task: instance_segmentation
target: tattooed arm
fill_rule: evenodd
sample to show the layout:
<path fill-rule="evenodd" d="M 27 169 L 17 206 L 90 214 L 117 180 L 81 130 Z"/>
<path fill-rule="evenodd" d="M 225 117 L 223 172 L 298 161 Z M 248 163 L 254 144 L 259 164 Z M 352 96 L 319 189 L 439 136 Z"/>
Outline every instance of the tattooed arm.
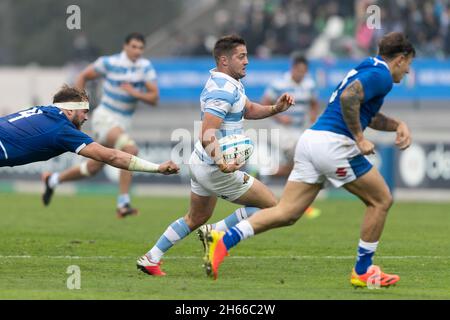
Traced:
<path fill-rule="evenodd" d="M 384 131 L 396 131 L 401 122 L 395 119 L 388 117 L 381 113 L 377 113 L 372 119 L 371 124 L 370 122 L 369 127 L 375 130 Z"/>
<path fill-rule="evenodd" d="M 394 131 L 398 134 L 394 143 L 402 150 L 403 150 L 409 147 L 411 143 L 411 135 L 408 127 L 405 122 L 390 118 L 386 116 L 381 113 L 377 113 L 370 123 L 369 127 L 376 130 L 385 131 Z"/>
<path fill-rule="evenodd" d="M 364 93 L 363 88 L 359 80 L 355 80 L 350 84 L 347 87 L 342 93 L 340 98 L 341 106 L 343 117 L 346 123 L 349 130 L 352 134 L 356 140 L 363 139 L 363 134 L 360 121 L 360 110 L 361 104 L 364 99 Z"/>
<path fill-rule="evenodd" d="M 352 134 L 355 140 L 358 147 L 363 155 L 366 155 L 374 153 L 374 144 L 371 142 L 365 139 L 362 129 L 360 121 L 360 110 L 361 104 L 364 100 L 364 91 L 361 83 L 359 80 L 355 80 L 347 86 L 340 96 L 340 100 L 343 117 L 349 130 Z"/>

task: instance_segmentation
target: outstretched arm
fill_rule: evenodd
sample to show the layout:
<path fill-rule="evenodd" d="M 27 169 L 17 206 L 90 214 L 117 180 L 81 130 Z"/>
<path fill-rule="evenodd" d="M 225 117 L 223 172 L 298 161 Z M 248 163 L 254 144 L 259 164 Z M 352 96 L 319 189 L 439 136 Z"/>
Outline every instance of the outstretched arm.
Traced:
<path fill-rule="evenodd" d="M 274 105 L 263 105 L 253 102 L 249 100 L 246 101 L 245 112 L 245 116 L 244 114 L 245 119 L 261 119 L 269 117 L 286 110 L 290 107 L 295 104 L 295 100 L 294 100 L 293 96 L 287 93 L 283 93 L 278 99 Z"/>
<path fill-rule="evenodd" d="M 81 150 L 79 154 L 85 157 L 105 163 L 118 168 L 130 171 L 135 171 L 157 173 L 165 174 L 165 175 L 178 173 L 179 168 L 176 164 L 169 160 L 161 164 L 155 164 L 122 151 L 105 147 L 95 142 L 92 142 Z"/>

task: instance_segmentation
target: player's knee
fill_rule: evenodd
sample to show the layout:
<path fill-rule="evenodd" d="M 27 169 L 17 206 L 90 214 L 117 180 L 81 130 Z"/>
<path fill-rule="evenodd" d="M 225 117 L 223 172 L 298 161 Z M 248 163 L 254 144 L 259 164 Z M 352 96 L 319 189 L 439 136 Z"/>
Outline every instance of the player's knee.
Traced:
<path fill-rule="evenodd" d="M 91 175 L 95 175 L 99 172 L 100 172 L 103 167 L 103 163 L 96 163 L 89 166 L 88 164 L 88 169 Z"/>
<path fill-rule="evenodd" d="M 283 217 L 282 222 L 284 226 L 289 226 L 293 225 L 297 222 L 301 215 L 301 213 L 297 213 L 299 214 L 291 215 L 286 215 L 288 214 L 283 215 Z"/>
<path fill-rule="evenodd" d="M 392 207 L 393 203 L 393 197 L 391 193 L 387 193 L 382 202 L 382 205 L 383 209 L 387 211 Z"/>
<path fill-rule="evenodd" d="M 268 204 L 267 208 L 268 206 L 268 208 L 276 206 L 278 203 L 278 201 L 274 196 L 273 199 L 269 199 Z"/>
<path fill-rule="evenodd" d="M 266 198 L 262 207 L 260 208 L 262 209 L 274 207 L 278 204 L 278 200 L 277 199 L 273 194 L 269 194 L 271 195 L 267 197 Z"/>
<path fill-rule="evenodd" d="M 128 145 L 124 147 L 123 147 L 122 151 L 123 151 L 130 154 L 137 156 L 139 151 L 137 147 L 134 145 Z"/>
<path fill-rule="evenodd" d="M 186 222 L 187 225 L 189 226 L 190 230 L 194 230 L 201 226 L 207 222 L 209 218 L 209 216 L 205 215 L 197 215 L 193 216 L 189 214 L 187 214 L 184 218 Z"/>
<path fill-rule="evenodd" d="M 373 200 L 373 205 L 378 208 L 382 210 L 387 212 L 391 207 L 393 203 L 393 197 L 391 193 L 389 192 L 387 192 Z"/>
<path fill-rule="evenodd" d="M 285 220 L 283 220 L 285 226 L 290 226 L 295 224 L 298 220 L 299 219 L 291 216 L 287 216 Z"/>
<path fill-rule="evenodd" d="M 102 164 L 95 162 L 85 161 L 80 164 L 80 172 L 83 176 L 87 177 L 92 176 L 96 174 L 100 171 L 103 166 Z"/>
<path fill-rule="evenodd" d="M 114 148 L 118 150 L 122 150 L 122 151 L 135 155 L 137 155 L 138 151 L 135 141 L 127 134 L 123 132 L 117 139 L 114 145 Z"/>
<path fill-rule="evenodd" d="M 288 205 L 280 205 L 276 206 L 277 210 L 277 214 L 281 215 L 280 216 L 281 223 L 285 226 L 289 226 L 295 224 L 303 214 L 303 211 L 298 209 L 291 205 L 287 206 Z"/>

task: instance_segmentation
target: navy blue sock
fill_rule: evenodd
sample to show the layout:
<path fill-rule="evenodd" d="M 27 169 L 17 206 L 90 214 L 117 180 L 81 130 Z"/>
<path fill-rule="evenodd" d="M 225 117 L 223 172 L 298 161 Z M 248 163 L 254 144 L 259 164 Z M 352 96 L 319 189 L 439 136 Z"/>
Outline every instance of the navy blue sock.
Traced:
<path fill-rule="evenodd" d="M 372 259 L 375 252 L 376 251 L 371 251 L 367 249 L 365 249 L 359 246 L 358 249 L 358 256 L 357 261 L 355 266 L 355 270 L 358 275 L 361 275 L 366 273 L 368 268 L 372 265 Z"/>

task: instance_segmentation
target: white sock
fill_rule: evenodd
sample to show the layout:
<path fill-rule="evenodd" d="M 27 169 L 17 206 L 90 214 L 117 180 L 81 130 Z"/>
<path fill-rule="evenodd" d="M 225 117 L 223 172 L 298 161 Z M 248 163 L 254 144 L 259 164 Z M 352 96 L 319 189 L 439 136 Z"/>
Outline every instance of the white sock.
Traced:
<path fill-rule="evenodd" d="M 222 220 L 214 224 L 212 224 L 212 228 L 213 230 L 224 231 L 228 230 L 228 226 L 226 224 L 224 220 Z"/>
<path fill-rule="evenodd" d="M 48 180 L 48 186 L 52 189 L 54 189 L 59 183 L 59 173 L 53 173 Z"/>
<path fill-rule="evenodd" d="M 248 221 L 249 220 L 242 220 L 242 221 L 238 223 L 235 227 L 236 228 L 241 232 L 241 240 L 243 240 L 253 236 L 254 235 L 254 231 L 252 226 L 251 225 Z"/>
<path fill-rule="evenodd" d="M 164 254 L 164 252 L 159 249 L 159 248 L 155 246 L 146 254 L 150 261 L 153 262 L 157 263 L 160 261 Z"/>
<path fill-rule="evenodd" d="M 359 247 L 360 247 L 371 252 L 375 252 L 377 249 L 378 243 L 379 243 L 378 241 L 373 243 L 366 242 L 361 239 L 359 241 Z"/>
<path fill-rule="evenodd" d="M 125 206 L 125 205 L 130 203 L 130 198 L 129 194 L 120 194 L 117 199 L 117 208 L 121 208 Z"/>

